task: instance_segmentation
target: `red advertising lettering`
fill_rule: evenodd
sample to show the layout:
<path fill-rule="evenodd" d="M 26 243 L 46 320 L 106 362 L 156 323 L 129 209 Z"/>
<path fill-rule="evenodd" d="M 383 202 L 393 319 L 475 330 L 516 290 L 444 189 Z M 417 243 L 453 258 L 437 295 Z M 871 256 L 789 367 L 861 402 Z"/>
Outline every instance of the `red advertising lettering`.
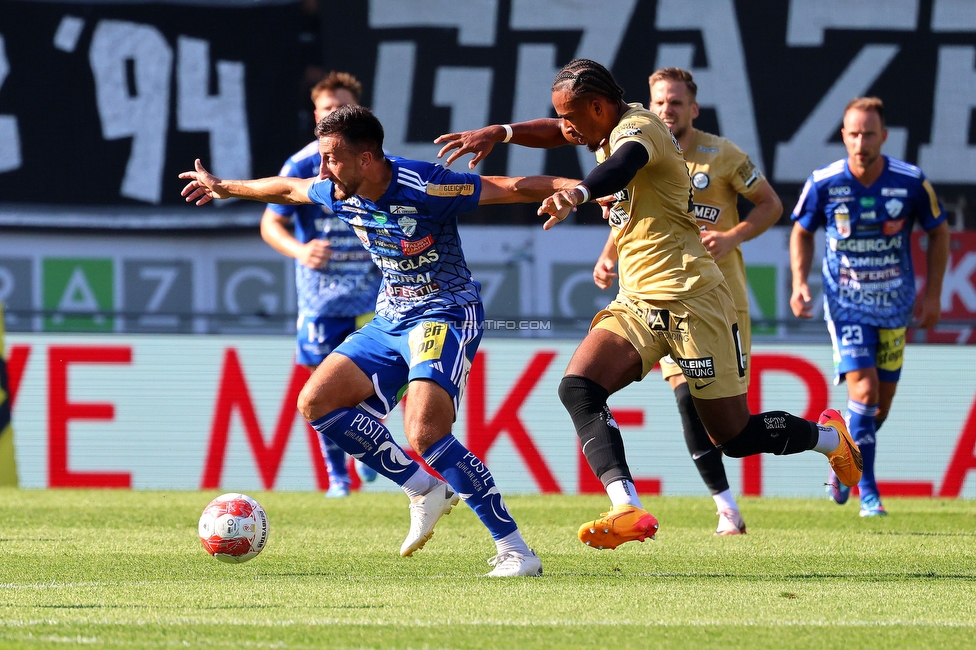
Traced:
<path fill-rule="evenodd" d="M 959 497 L 968 472 L 976 468 L 976 401 L 974 401 L 959 439 L 949 464 L 938 496 L 955 498 Z"/>
<path fill-rule="evenodd" d="M 103 364 L 107 363 L 128 364 L 132 361 L 132 347 L 72 347 L 51 346 L 48 350 L 48 373 L 49 377 L 48 410 L 49 431 L 48 474 L 49 487 L 96 488 L 131 488 L 131 474 L 126 472 L 77 472 L 69 469 L 68 448 L 68 423 L 72 420 L 113 420 L 115 412 L 113 403 L 69 403 L 68 369 L 71 364 Z"/>
<path fill-rule="evenodd" d="M 220 484 L 229 435 L 231 416 L 236 408 L 239 414 L 265 489 L 273 489 L 297 412 L 296 406 L 298 395 L 308 378 L 308 370 L 296 365 L 283 398 L 273 438 L 270 445 L 266 444 L 236 350 L 229 347 L 225 352 L 223 368 L 215 408 L 210 440 L 200 489 L 217 489 Z M 328 479 L 319 447 L 317 433 L 309 426 L 305 426 L 314 471 L 319 489 L 327 489 Z"/>
<path fill-rule="evenodd" d="M 467 427 L 467 445 L 470 451 L 483 460 L 498 437 L 504 431 L 508 433 L 516 449 L 528 467 L 542 493 L 561 493 L 560 488 L 538 449 L 532 440 L 518 413 L 521 406 L 527 399 L 557 354 L 552 351 L 539 351 L 533 356 L 525 370 L 517 380 L 491 420 L 486 420 L 486 371 L 487 361 L 485 352 L 479 352 L 471 369 L 468 380 Z"/>

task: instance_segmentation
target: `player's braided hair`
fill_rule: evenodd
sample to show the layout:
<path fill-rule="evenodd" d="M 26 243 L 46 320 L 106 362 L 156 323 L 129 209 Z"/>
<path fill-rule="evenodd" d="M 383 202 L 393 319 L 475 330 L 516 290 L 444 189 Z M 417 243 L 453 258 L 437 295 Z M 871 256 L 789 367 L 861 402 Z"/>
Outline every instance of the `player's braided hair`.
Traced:
<path fill-rule="evenodd" d="M 379 157 L 383 156 L 383 146 L 384 132 L 381 123 L 369 109 L 363 106 L 352 104 L 348 104 L 340 107 L 317 123 L 315 133 L 317 138 L 332 136 L 343 138 L 350 146 L 359 151 L 371 151 Z"/>
<path fill-rule="evenodd" d="M 561 90 L 569 92 L 571 98 L 575 99 L 585 94 L 595 94 L 603 97 L 613 102 L 623 101 L 624 89 L 617 84 L 612 74 L 602 65 L 592 60 L 579 58 L 571 61 L 559 71 L 552 85 L 552 91 Z"/>

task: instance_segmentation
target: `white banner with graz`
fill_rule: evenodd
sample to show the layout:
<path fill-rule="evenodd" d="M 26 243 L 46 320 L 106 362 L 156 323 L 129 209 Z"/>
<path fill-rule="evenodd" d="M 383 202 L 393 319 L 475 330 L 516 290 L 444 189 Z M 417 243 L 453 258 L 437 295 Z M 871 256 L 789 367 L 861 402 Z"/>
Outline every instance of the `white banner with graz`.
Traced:
<path fill-rule="evenodd" d="M 108 487 L 141 489 L 312 490 L 328 486 L 316 440 L 295 409 L 295 399 L 306 377 L 293 364 L 293 344 L 287 337 L 255 336 L 10 334 L 7 345 L 17 461 L 21 487 Z M 488 463 L 505 493 L 585 493 L 602 491 L 582 458 L 571 422 L 556 395 L 557 385 L 576 345 L 574 341 L 485 339 L 469 379 L 454 434 Z M 967 346 L 909 345 L 904 371 L 892 412 L 880 434 L 877 471 L 884 494 L 976 498 L 976 407 L 976 349 Z M 672 393 L 656 373 L 611 397 L 611 406 L 624 434 L 630 466 L 643 493 L 699 495 L 707 494 L 685 449 Z M 778 409 L 815 418 L 824 407 L 845 408 L 846 388 L 832 386 L 831 350 L 825 345 L 765 346 L 753 349 L 750 403 L 753 411 Z M 827 465 L 821 454 L 809 453 L 788 457 L 767 456 L 725 461 L 734 491 L 751 495 L 784 496 L 822 496 Z M 399 409 L 387 422 L 397 439 L 404 440 Z M 364 489 L 389 490 L 395 487 L 382 479 Z"/>

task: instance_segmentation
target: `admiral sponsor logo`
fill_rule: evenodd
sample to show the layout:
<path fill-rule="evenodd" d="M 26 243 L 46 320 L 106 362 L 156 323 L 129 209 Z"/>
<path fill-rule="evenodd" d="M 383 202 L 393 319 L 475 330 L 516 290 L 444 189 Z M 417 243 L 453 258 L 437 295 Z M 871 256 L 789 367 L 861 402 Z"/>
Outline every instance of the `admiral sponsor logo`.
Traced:
<path fill-rule="evenodd" d="M 394 215 L 413 214 L 417 214 L 418 212 L 417 208 L 413 206 L 397 205 L 391 205 L 390 209 L 390 213 Z"/>
<path fill-rule="evenodd" d="M 707 188 L 710 183 L 710 179 L 708 175 L 704 172 L 698 172 L 693 175 L 691 179 L 693 187 L 698 190 L 703 190 Z"/>
<path fill-rule="evenodd" d="M 676 363 L 681 367 L 684 375 L 688 378 L 692 378 L 699 379 L 716 377 L 714 365 L 712 356 L 702 358 L 679 358 L 675 359 Z"/>
<path fill-rule="evenodd" d="M 840 240 L 832 238 L 829 243 L 831 250 L 861 253 L 866 252 L 882 252 L 894 249 L 900 249 L 903 244 L 903 237 L 900 235 L 892 237 L 883 237 L 867 239 Z"/>
<path fill-rule="evenodd" d="M 864 208 L 873 208 L 876 204 L 876 199 L 870 195 L 865 197 L 860 197 L 859 204 Z"/>
<path fill-rule="evenodd" d="M 908 197 L 908 192 L 907 188 L 881 188 L 881 195 L 887 197 Z"/>
<path fill-rule="evenodd" d="M 400 242 L 400 246 L 404 254 L 408 256 L 414 256 L 419 254 L 431 247 L 433 245 L 434 241 L 432 234 L 429 234 L 422 239 L 414 241 L 402 240 Z"/>
<path fill-rule="evenodd" d="M 428 184 L 426 191 L 428 195 L 442 197 L 471 196 L 475 193 L 475 184 Z"/>
<path fill-rule="evenodd" d="M 695 203 L 694 208 L 695 218 L 700 221 L 705 221 L 714 224 L 717 222 L 720 216 L 721 212 L 720 208 L 702 204 Z"/>
<path fill-rule="evenodd" d="M 897 199 L 893 198 L 885 202 L 884 206 L 890 217 L 895 218 L 899 216 L 903 208 L 903 202 Z"/>
<path fill-rule="evenodd" d="M 441 289 L 437 282 L 429 282 L 418 286 L 388 286 L 386 290 L 387 295 L 403 298 L 411 299 L 426 296 L 435 293 Z"/>
<path fill-rule="evenodd" d="M 885 235 L 890 236 L 897 234 L 901 231 L 905 223 L 905 219 L 901 219 L 897 220 L 891 220 L 883 223 L 883 231 Z"/>
<path fill-rule="evenodd" d="M 720 152 L 719 148 L 715 147 L 706 147 L 701 145 L 697 145 L 697 150 L 702 153 L 709 154 L 716 154 Z"/>
<path fill-rule="evenodd" d="M 852 191 L 850 186 L 835 186 L 828 189 L 829 196 L 845 196 L 850 195 Z"/>
<path fill-rule="evenodd" d="M 879 267 L 883 266 L 896 265 L 900 264 L 900 256 L 896 254 L 890 254 L 882 257 L 861 257 L 849 258 L 845 255 L 840 255 L 840 264 L 845 267 L 851 268 L 872 267 Z"/>
<path fill-rule="evenodd" d="M 870 221 L 875 220 L 877 216 L 876 210 L 869 210 L 861 213 L 860 218 L 861 220 Z"/>
<path fill-rule="evenodd" d="M 416 220 L 410 217 L 402 217 L 397 220 L 397 223 L 405 236 L 410 237 L 416 232 L 417 222 Z"/>

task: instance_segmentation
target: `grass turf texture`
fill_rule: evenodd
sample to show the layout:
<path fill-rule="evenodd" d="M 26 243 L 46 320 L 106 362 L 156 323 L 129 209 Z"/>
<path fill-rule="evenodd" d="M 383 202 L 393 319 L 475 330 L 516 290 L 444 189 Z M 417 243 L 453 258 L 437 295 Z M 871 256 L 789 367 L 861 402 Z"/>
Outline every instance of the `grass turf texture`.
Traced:
<path fill-rule="evenodd" d="M 240 566 L 219 563 L 204 552 L 195 533 L 198 515 L 216 493 L 109 491 L 22 491 L 0 488 L 0 648 L 95 647 L 444 648 L 508 648 L 789 647 L 972 647 L 976 642 L 976 536 L 972 501 L 886 499 L 890 517 L 861 520 L 855 500 L 841 508 L 825 500 L 742 499 L 749 535 L 726 538 L 712 537 L 716 520 L 710 498 L 647 498 L 644 505 L 662 521 L 657 540 L 604 552 L 584 547 L 576 538 L 577 527 L 608 507 L 605 497 L 512 496 L 507 503 L 544 563 L 544 577 L 498 580 L 483 578 L 494 545 L 471 511 L 462 505 L 439 523 L 435 537 L 411 559 L 396 554 L 409 525 L 405 497 L 398 494 L 359 495 L 333 501 L 308 493 L 252 493 L 270 514 L 269 544 L 258 558 Z"/>

